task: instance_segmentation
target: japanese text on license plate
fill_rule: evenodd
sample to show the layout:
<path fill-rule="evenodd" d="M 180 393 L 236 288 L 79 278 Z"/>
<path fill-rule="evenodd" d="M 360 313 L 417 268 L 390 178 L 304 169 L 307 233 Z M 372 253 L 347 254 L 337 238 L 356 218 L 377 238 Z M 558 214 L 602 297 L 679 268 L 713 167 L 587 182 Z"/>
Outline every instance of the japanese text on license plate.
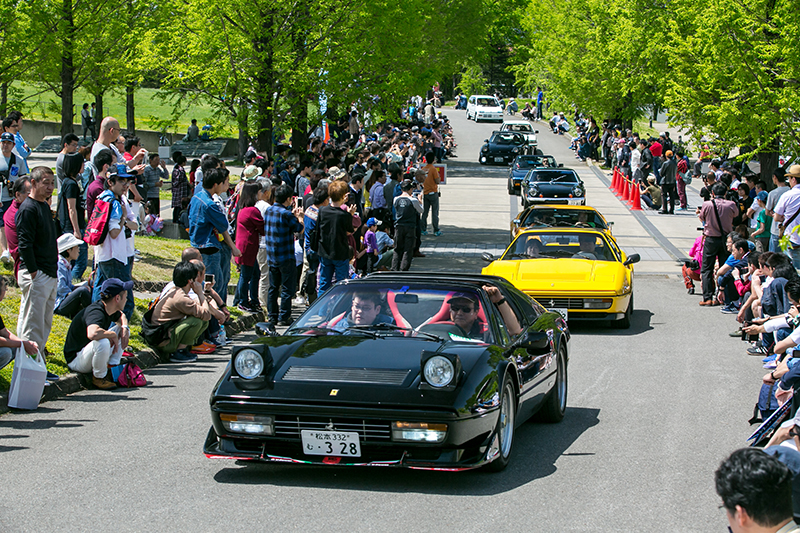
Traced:
<path fill-rule="evenodd" d="M 301 439 L 304 453 L 308 455 L 359 457 L 361 456 L 359 439 L 358 433 L 354 432 L 320 431 L 310 430 L 301 430 Z"/>

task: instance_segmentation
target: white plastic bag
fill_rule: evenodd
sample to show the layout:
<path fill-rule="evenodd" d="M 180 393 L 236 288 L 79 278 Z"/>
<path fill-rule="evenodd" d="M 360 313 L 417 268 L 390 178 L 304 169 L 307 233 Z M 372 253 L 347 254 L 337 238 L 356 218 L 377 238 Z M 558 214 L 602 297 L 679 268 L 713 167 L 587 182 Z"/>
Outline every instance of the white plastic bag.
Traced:
<path fill-rule="evenodd" d="M 45 360 L 40 351 L 37 355 L 36 359 L 32 359 L 25 351 L 24 347 L 20 346 L 17 350 L 8 399 L 8 406 L 13 408 L 33 410 L 37 408 L 45 385 L 47 373 Z"/>

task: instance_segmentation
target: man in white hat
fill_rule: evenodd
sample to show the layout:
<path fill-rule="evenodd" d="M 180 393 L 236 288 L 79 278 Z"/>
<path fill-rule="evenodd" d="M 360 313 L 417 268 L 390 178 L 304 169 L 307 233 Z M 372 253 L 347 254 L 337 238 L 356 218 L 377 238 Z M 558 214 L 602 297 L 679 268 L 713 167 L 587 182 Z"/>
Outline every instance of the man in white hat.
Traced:
<path fill-rule="evenodd" d="M 57 244 L 59 256 L 57 265 L 58 269 L 57 290 L 55 304 L 55 314 L 70 318 L 76 316 L 78 312 L 88 306 L 91 302 L 91 291 L 87 284 L 72 285 L 72 262 L 78 258 L 80 247 L 84 242 L 70 233 L 64 233 L 57 240 Z"/>
<path fill-rule="evenodd" d="M 800 165 L 792 165 L 785 174 L 791 189 L 782 195 L 779 199 L 774 211 L 774 218 L 776 222 L 780 223 L 781 235 L 788 235 L 791 245 L 787 252 L 792 258 L 793 263 L 796 269 L 800 267 L 800 234 L 794 230 L 800 225 Z"/>

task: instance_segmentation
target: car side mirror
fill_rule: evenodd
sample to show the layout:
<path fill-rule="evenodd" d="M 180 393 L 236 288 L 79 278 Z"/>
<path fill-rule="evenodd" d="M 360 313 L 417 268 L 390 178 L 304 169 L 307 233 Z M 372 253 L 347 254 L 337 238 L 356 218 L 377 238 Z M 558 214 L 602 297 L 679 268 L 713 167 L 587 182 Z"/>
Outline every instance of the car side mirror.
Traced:
<path fill-rule="evenodd" d="M 484 143 L 488 143 L 490 141 L 488 139 L 484 139 Z"/>
<path fill-rule="evenodd" d="M 534 133 L 537 134 L 539 133 L 539 130 L 534 130 Z"/>
<path fill-rule="evenodd" d="M 520 223 L 520 219 L 518 218 L 516 218 L 512 220 L 512 224 L 517 225 L 521 224 Z"/>
<path fill-rule="evenodd" d="M 564 164 L 563 166 L 563 163 L 559 164 L 558 165 L 559 168 L 563 168 Z"/>
<path fill-rule="evenodd" d="M 255 326 L 255 331 L 258 336 L 266 337 L 269 336 L 274 336 L 278 335 L 275 326 L 272 322 L 258 322 Z"/>
<path fill-rule="evenodd" d="M 536 331 L 534 332 L 528 332 L 519 344 L 519 347 L 532 352 L 545 353 L 549 348 L 550 340 L 546 332 Z"/>
<path fill-rule="evenodd" d="M 484 252 L 481 254 L 481 258 L 486 262 L 490 263 L 494 261 L 495 257 L 491 254 L 488 252 Z"/>
<path fill-rule="evenodd" d="M 627 266 L 636 263 L 640 261 L 640 255 L 638 254 L 633 254 L 629 256 L 628 256 L 622 265 Z"/>
<path fill-rule="evenodd" d="M 608 227 L 612 227 L 614 224 L 614 222 L 612 221 L 608 222 L 607 223 Z"/>

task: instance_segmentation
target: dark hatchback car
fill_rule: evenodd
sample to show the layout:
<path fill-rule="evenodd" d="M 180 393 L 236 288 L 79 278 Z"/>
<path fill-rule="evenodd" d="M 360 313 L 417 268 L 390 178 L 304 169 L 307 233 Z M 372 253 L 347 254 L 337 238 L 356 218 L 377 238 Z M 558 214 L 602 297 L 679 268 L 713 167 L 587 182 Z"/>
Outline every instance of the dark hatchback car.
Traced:
<path fill-rule="evenodd" d="M 563 164 L 557 164 L 555 158 L 549 155 L 520 155 L 515 158 L 509 171 L 508 184 L 508 189 L 509 195 L 520 195 L 521 182 L 530 170 L 536 168 L 556 168 L 563 167 Z"/>
<path fill-rule="evenodd" d="M 204 447 L 205 456 L 273 462 L 362 466 L 388 466 L 438 470 L 460 470 L 486 466 L 491 470 L 501 470 L 508 464 L 517 425 L 536 413 L 543 421 L 559 422 L 566 410 L 569 329 L 560 314 L 548 311 L 505 280 L 495 276 L 424 273 L 378 273 L 364 279 L 342 281 L 319 298 L 283 335 L 267 336 L 249 345 L 234 346 L 231 362 L 213 389 L 210 402 L 212 423 Z"/>
<path fill-rule="evenodd" d="M 565 168 L 556 169 L 534 169 L 528 172 L 521 185 L 521 194 L 523 207 L 536 204 L 547 203 L 554 204 L 585 205 L 585 187 L 582 181 L 574 170 Z"/>
<path fill-rule="evenodd" d="M 479 155 L 479 162 L 482 164 L 496 164 L 498 163 L 507 164 L 511 162 L 519 155 L 527 154 L 532 148 L 528 144 L 524 135 L 518 132 L 506 131 L 494 131 L 491 137 L 485 140 Z"/>

